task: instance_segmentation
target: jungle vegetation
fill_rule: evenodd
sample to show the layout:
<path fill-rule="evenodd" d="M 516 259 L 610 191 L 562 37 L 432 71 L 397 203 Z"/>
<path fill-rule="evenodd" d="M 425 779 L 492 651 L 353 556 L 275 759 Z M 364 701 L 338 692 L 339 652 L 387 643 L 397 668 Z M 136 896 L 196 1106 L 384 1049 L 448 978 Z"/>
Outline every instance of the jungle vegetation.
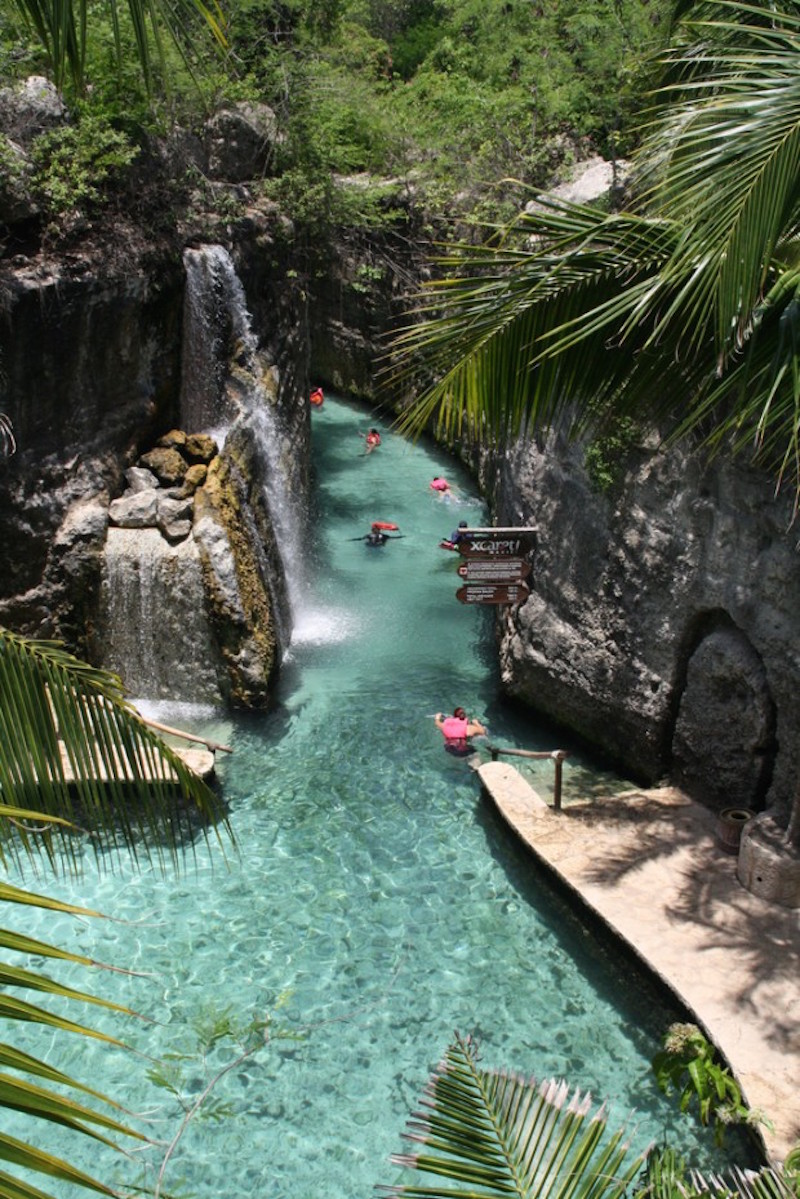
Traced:
<path fill-rule="evenodd" d="M 675 37 L 660 57 L 662 74 L 643 119 L 625 204 L 613 211 L 554 201 L 539 203 L 478 245 L 457 247 L 440 265 L 440 274 L 420 300 L 419 320 L 396 343 L 403 371 L 421 355 L 430 381 L 407 423 L 418 429 L 434 416 L 447 434 L 463 428 L 503 442 L 524 430 L 559 425 L 573 432 L 608 430 L 632 419 L 675 438 L 696 433 L 707 447 L 742 454 L 800 497 L 800 306 L 797 259 L 800 210 L 800 6 L 790 0 L 707 3 L 680 0 Z"/>
<path fill-rule="evenodd" d="M 279 196 L 296 215 L 318 210 L 330 178 L 363 175 L 404 180 L 433 210 L 511 214 L 512 179 L 538 188 L 549 184 L 570 160 L 594 150 L 610 157 L 629 153 L 652 54 L 667 38 L 671 5 L 667 0 L 345 0 L 233 0 L 219 8 L 216 0 L 187 0 L 174 6 L 157 0 L 89 4 L 88 0 L 0 0 L 0 84 L 41 73 L 58 83 L 75 125 L 95 122 L 84 140 L 96 146 L 100 126 L 137 148 L 149 137 L 175 128 L 198 129 L 209 112 L 226 101 L 258 100 L 274 108 L 280 127 Z M 99 188 L 113 191 L 127 164 Z"/>

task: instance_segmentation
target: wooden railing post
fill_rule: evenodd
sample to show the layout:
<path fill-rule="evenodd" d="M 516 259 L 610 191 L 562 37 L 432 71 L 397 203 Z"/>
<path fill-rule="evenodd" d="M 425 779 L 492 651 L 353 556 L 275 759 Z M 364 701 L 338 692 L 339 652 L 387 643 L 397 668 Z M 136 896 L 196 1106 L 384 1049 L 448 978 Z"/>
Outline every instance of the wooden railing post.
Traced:
<path fill-rule="evenodd" d="M 569 755 L 568 751 L 563 750 L 545 751 L 531 751 L 501 747 L 489 743 L 488 748 L 491 754 L 492 761 L 496 762 L 502 754 L 530 759 L 553 759 L 555 773 L 554 784 L 553 811 L 561 811 L 563 762 Z"/>
<path fill-rule="evenodd" d="M 564 755 L 563 751 L 553 751 L 553 755 L 555 769 L 554 786 L 554 811 L 561 811 L 562 773 Z"/>

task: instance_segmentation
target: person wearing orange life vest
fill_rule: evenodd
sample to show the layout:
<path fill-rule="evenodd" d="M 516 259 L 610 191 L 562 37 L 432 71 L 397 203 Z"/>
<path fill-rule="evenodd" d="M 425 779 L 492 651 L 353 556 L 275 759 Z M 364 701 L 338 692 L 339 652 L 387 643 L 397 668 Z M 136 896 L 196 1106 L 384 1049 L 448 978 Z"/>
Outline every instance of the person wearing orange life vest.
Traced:
<path fill-rule="evenodd" d="M 388 540 L 395 539 L 400 539 L 404 536 L 398 532 L 398 527 L 395 523 L 377 521 L 372 523 L 371 528 L 369 533 L 361 537 L 348 539 L 352 541 L 364 541 L 368 547 L 375 548 L 384 546 Z M 390 536 L 387 530 L 391 530 L 395 533 L 394 537 Z"/>
<path fill-rule="evenodd" d="M 476 720 L 468 718 L 463 707 L 456 707 L 452 716 L 445 717 L 442 713 L 437 713 L 435 717 L 435 724 L 444 737 L 444 747 L 445 751 L 455 756 L 463 757 L 467 756 L 473 752 L 473 747 L 468 743 L 471 737 L 487 734 L 485 726 Z"/>
<path fill-rule="evenodd" d="M 315 387 L 310 394 L 310 402 L 312 406 L 321 407 L 324 401 L 324 395 L 321 387 Z"/>

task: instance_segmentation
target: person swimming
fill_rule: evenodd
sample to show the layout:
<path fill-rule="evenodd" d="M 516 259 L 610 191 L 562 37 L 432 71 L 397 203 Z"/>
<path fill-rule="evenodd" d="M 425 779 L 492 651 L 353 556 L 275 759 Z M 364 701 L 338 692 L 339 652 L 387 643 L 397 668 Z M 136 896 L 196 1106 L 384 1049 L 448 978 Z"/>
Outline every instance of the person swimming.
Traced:
<path fill-rule="evenodd" d="M 443 498 L 451 492 L 450 484 L 442 476 L 435 476 L 429 484 L 429 488 L 438 494 L 440 498 Z"/>
<path fill-rule="evenodd" d="M 313 407 L 322 407 L 324 400 L 324 395 L 321 387 L 315 387 L 310 394 L 310 402 Z"/>
<path fill-rule="evenodd" d="M 394 536 L 390 536 L 390 533 L 386 530 L 397 530 L 399 526 L 386 522 L 373 522 L 368 533 L 360 537 L 349 539 L 355 541 L 363 541 L 368 547 L 373 548 L 383 547 L 389 539 L 400 539 L 404 536 L 398 533 Z"/>
<path fill-rule="evenodd" d="M 444 739 L 444 750 L 454 756 L 465 757 L 473 753 L 473 747 L 470 743 L 470 738 L 486 734 L 486 727 L 477 720 L 468 718 L 463 707 L 456 707 L 452 716 L 445 717 L 442 713 L 437 713 L 435 717 L 435 724 L 442 734 Z"/>
<path fill-rule="evenodd" d="M 381 445 L 381 437 L 379 431 L 374 428 L 370 428 L 366 434 L 362 434 L 365 438 L 365 455 L 370 454 L 376 448 Z"/>
<path fill-rule="evenodd" d="M 472 540 L 473 534 L 464 531 L 468 528 L 468 522 L 462 519 L 459 523 L 457 528 L 451 532 L 449 540 L 452 544 L 457 546 L 460 542 Z"/>

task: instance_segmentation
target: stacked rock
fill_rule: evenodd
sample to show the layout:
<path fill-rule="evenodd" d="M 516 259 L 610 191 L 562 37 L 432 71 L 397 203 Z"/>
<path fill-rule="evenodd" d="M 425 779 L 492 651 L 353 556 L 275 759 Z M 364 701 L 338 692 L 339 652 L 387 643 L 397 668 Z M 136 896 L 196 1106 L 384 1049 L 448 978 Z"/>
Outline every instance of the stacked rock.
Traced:
<path fill-rule="evenodd" d="M 136 465 L 128 469 L 125 475 L 128 486 L 122 496 L 112 502 L 109 508 L 110 524 L 124 528 L 156 527 L 169 542 L 174 544 L 187 538 L 192 531 L 195 492 L 205 482 L 209 465 L 219 450 L 213 438 L 205 434 L 188 434 L 181 430 L 173 430 L 158 440 L 154 448 L 141 456 Z"/>

